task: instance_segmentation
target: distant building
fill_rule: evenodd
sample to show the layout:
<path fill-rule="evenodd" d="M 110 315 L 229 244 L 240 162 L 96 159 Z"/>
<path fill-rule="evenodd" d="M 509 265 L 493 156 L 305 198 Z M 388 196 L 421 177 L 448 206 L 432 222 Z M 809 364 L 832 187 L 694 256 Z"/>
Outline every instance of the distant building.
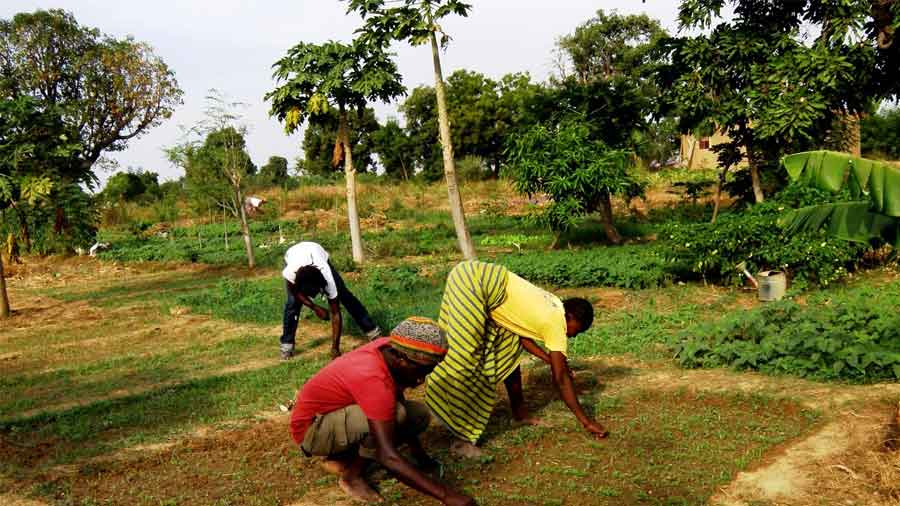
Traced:
<path fill-rule="evenodd" d="M 680 154 L 683 166 L 689 169 L 714 169 L 718 167 L 718 161 L 717 154 L 710 149 L 717 144 L 729 142 L 730 138 L 726 135 L 716 131 L 713 135 L 698 138 L 690 134 L 681 135 Z"/>

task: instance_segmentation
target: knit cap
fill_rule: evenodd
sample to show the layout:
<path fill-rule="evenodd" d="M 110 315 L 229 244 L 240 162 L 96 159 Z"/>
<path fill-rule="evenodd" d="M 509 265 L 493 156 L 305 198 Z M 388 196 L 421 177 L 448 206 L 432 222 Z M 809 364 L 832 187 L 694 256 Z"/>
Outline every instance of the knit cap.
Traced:
<path fill-rule="evenodd" d="M 421 317 L 409 317 L 398 325 L 390 332 L 389 339 L 393 348 L 415 362 L 427 365 L 435 364 L 441 361 L 447 353 L 448 344 L 445 334 L 432 319 Z"/>

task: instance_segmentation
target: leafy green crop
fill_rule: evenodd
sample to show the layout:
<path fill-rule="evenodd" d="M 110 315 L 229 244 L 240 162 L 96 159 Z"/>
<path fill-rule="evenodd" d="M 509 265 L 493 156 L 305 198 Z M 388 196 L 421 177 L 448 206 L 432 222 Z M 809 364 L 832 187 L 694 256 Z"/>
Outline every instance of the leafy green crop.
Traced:
<path fill-rule="evenodd" d="M 900 380 L 900 305 L 900 281 L 884 286 L 849 289 L 835 294 L 824 292 L 810 298 L 807 305 L 788 300 L 768 304 L 754 310 L 730 315 L 715 323 L 700 325 L 683 332 L 676 359 L 684 367 L 708 367 L 727 366 L 820 379 L 845 380 L 856 382 L 872 382 L 884 380 Z"/>
<path fill-rule="evenodd" d="M 645 288 L 661 286 L 670 282 L 672 278 L 667 268 L 665 259 L 656 245 L 629 245 L 625 246 L 549 252 L 541 251 L 500 257 L 496 261 L 529 281 L 563 287 L 606 286 L 625 288 Z"/>

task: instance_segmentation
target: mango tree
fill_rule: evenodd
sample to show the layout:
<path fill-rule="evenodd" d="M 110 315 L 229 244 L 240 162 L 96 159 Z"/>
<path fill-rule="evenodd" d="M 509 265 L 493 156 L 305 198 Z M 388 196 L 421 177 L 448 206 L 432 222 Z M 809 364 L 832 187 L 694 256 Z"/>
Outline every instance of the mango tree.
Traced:
<path fill-rule="evenodd" d="M 746 159 L 750 180 L 739 188 L 738 196 L 758 203 L 764 200 L 766 173 L 776 179 L 778 159 L 786 153 L 824 147 L 844 125 L 845 120 L 868 110 L 873 102 L 896 96 L 899 91 L 896 50 L 884 46 L 885 32 L 893 33 L 899 17 L 886 23 L 875 18 L 874 4 L 894 3 L 882 0 L 851 0 L 836 2 L 817 0 L 786 1 L 778 0 L 681 0 L 679 23 L 692 34 L 669 41 L 671 64 L 662 69 L 658 75 L 684 131 L 720 131 L 731 140 L 719 145 L 720 163 L 724 171 Z M 895 4 L 884 11 L 890 15 L 896 14 L 898 9 Z"/>
<path fill-rule="evenodd" d="M 512 140 L 508 150 L 508 163 L 516 190 L 530 195 L 539 193 L 548 195 L 551 203 L 543 209 L 540 219 L 558 234 L 566 230 L 592 212 L 599 211 L 606 236 L 609 242 L 617 245 L 623 241 L 614 224 L 611 197 L 615 195 L 629 198 L 641 195 L 644 190 L 643 184 L 631 174 L 632 156 L 626 150 L 608 148 L 604 143 L 593 139 L 586 120 L 574 118 L 553 126 L 537 125 Z"/>
<path fill-rule="evenodd" d="M 349 44 L 334 41 L 321 44 L 300 43 L 289 50 L 286 56 L 276 62 L 274 76 L 280 85 L 264 97 L 272 103 L 270 114 L 283 122 L 288 133 L 294 132 L 307 120 L 314 122 L 333 107 L 338 109 L 339 120 L 334 159 L 344 160 L 348 213 L 353 260 L 362 263 L 364 256 L 356 198 L 356 180 L 350 140 L 348 114 L 352 111 L 363 112 L 367 102 L 373 100 L 388 101 L 403 94 L 405 90 L 395 64 L 381 45 L 356 40 Z"/>
<path fill-rule="evenodd" d="M 439 47 L 446 48 L 450 38 L 437 22 L 450 14 L 466 16 L 471 8 L 471 4 L 456 0 L 400 0 L 395 2 L 387 0 L 349 0 L 349 11 L 358 13 L 364 20 L 364 26 L 357 31 L 362 39 L 374 41 L 380 45 L 388 43 L 392 40 L 402 40 L 416 46 L 430 42 L 435 79 L 435 88 L 439 125 L 439 135 L 442 148 L 444 172 L 448 190 L 449 203 L 460 249 L 465 259 L 475 259 L 475 250 L 465 222 L 465 217 L 458 185 L 448 114 L 446 94 L 440 59 Z M 440 47 L 437 41 L 440 33 Z"/>

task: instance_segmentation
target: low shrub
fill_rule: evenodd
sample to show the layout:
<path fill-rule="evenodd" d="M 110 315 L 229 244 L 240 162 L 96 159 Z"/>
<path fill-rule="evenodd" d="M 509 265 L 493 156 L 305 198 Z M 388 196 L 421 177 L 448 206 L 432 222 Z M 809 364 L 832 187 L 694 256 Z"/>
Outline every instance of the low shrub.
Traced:
<path fill-rule="evenodd" d="M 625 246 L 597 248 L 579 250 L 539 251 L 500 257 L 496 261 L 524 278 L 534 282 L 562 287 L 607 286 L 623 288 L 649 288 L 668 284 L 672 279 L 663 256 L 655 245 L 629 245 Z"/>
<path fill-rule="evenodd" d="M 721 215 L 715 224 L 674 222 L 662 227 L 659 238 L 671 243 L 666 256 L 671 263 L 673 274 L 680 278 L 701 278 L 737 285 L 742 281 L 735 265 L 745 261 L 750 272 L 772 269 L 786 269 L 796 282 L 803 284 L 809 282 L 824 286 L 841 279 L 856 267 L 864 252 L 870 249 L 865 245 L 848 242 L 819 233 L 815 234 L 786 234 L 777 222 L 786 210 L 832 199 L 814 190 L 791 187 L 776 199 L 755 205 L 741 212 L 734 212 Z"/>
<path fill-rule="evenodd" d="M 885 286 L 849 289 L 836 293 L 823 292 L 811 297 L 806 306 L 790 300 L 766 304 L 760 308 L 727 316 L 718 322 L 699 325 L 684 332 L 677 347 L 677 360 L 683 367 L 716 367 L 723 366 L 820 379 L 868 382 L 900 380 L 900 314 L 896 310 L 900 305 L 900 283 L 896 282 Z"/>

